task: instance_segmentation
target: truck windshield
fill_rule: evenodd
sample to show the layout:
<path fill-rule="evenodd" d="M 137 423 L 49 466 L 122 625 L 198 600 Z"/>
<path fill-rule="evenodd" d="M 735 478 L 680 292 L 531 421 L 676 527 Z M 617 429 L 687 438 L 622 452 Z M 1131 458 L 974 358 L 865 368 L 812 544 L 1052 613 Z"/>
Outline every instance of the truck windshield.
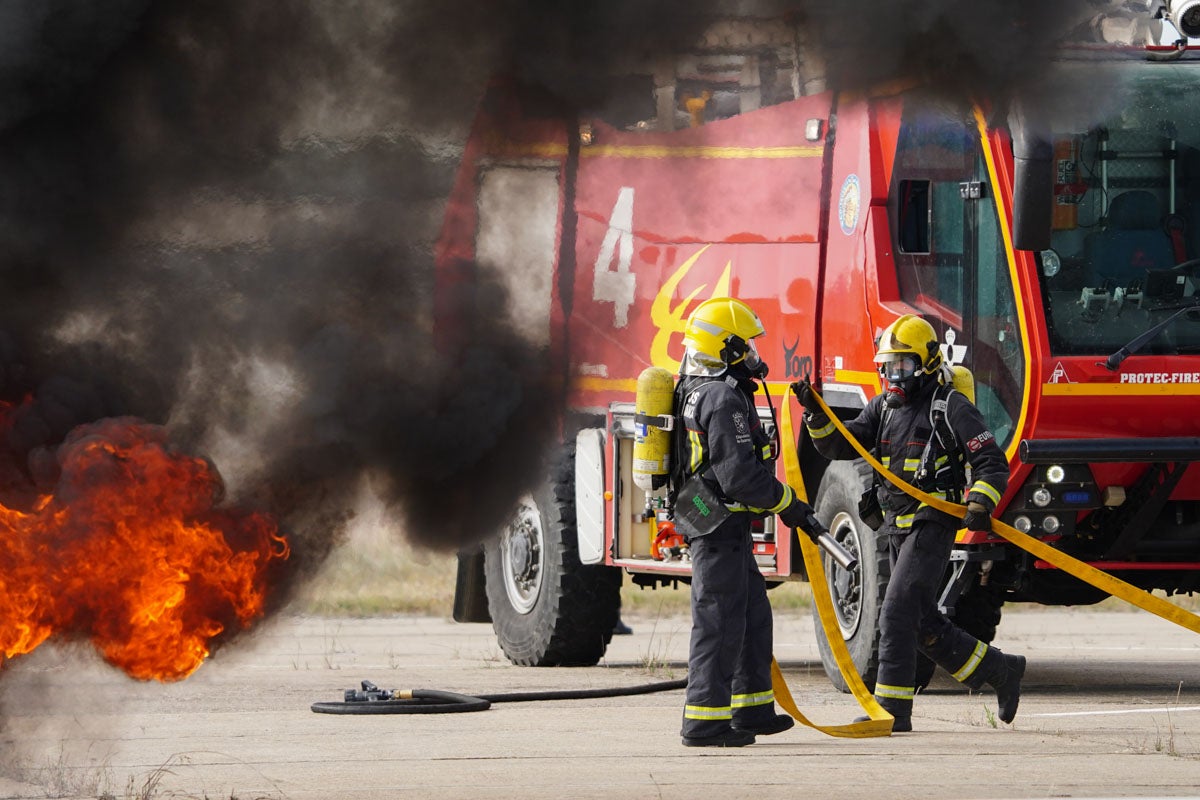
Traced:
<path fill-rule="evenodd" d="M 1042 286 L 1053 351 L 1061 355 L 1088 354 L 1108 355 L 1198 299 L 1200 244 L 1200 105 L 1195 99 L 1200 83 L 1200 61 L 1188 58 L 1173 62 L 1148 61 L 1143 54 L 1129 60 L 1064 64 L 1054 82 L 1053 138 L 1055 171 L 1055 196 L 1051 253 L 1042 253 Z M 1200 352 L 1200 315 L 1188 313 L 1164 328 L 1140 349 L 1141 353 L 1162 355 Z"/>

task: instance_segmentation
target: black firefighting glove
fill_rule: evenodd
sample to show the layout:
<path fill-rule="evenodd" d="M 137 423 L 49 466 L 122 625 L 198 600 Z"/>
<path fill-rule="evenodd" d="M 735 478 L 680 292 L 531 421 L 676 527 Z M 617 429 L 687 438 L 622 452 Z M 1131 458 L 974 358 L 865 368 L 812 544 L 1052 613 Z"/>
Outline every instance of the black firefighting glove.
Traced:
<path fill-rule="evenodd" d="M 967 530 L 986 532 L 992 530 L 992 517 L 982 504 L 975 502 L 969 502 L 967 505 L 967 512 L 963 519 L 964 526 Z"/>
<path fill-rule="evenodd" d="M 796 499 L 778 514 L 788 528 L 797 528 L 804 532 L 814 539 L 822 532 L 823 528 L 817 520 L 814 512 L 810 505 L 802 500 Z"/>
<path fill-rule="evenodd" d="M 791 384 L 792 390 L 805 411 L 811 414 L 817 414 L 824 413 L 815 395 L 816 390 L 809 379 L 806 378 Z"/>

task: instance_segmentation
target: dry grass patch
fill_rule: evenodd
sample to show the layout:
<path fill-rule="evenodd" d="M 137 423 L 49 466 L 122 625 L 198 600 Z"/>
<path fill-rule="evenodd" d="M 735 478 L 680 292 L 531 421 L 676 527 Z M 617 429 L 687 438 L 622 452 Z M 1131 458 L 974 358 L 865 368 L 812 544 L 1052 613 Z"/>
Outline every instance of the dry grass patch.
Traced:
<path fill-rule="evenodd" d="M 453 553 L 439 553 L 412 546 L 382 506 L 366 498 L 343 543 L 333 552 L 320 571 L 296 598 L 297 610 L 315 615 L 357 617 L 409 614 L 448 616 L 452 613 L 457 560 Z"/>

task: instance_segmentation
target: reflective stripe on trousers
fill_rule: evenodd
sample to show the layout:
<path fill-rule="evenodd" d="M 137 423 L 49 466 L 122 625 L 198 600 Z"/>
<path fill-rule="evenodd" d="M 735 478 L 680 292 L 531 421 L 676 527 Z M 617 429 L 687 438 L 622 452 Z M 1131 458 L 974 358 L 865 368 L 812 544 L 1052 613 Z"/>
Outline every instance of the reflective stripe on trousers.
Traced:
<path fill-rule="evenodd" d="M 885 708 L 895 715 L 910 715 L 913 697 L 908 687 L 914 684 L 918 649 L 962 682 L 976 688 L 982 677 L 981 665 L 988 652 L 986 645 L 955 626 L 936 606 L 937 592 L 953 546 L 954 531 L 936 522 L 922 520 L 915 522 L 909 533 L 890 535 L 889 552 L 892 570 L 880 615 L 880 639 L 876 697 Z"/>
<path fill-rule="evenodd" d="M 734 514 L 710 534 L 689 541 L 692 557 L 692 626 L 688 668 L 688 684 L 681 734 L 691 737 L 718 735 L 728 730 L 732 722 L 741 725 L 761 724 L 773 718 L 775 712 L 770 670 L 773 644 L 772 617 L 764 580 L 752 555 L 749 514 Z"/>

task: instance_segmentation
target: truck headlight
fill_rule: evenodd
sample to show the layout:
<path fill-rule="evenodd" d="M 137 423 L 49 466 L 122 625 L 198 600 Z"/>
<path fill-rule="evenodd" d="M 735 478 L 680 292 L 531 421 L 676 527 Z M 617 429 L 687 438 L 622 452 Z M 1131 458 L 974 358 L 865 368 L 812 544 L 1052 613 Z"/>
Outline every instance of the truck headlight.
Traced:
<path fill-rule="evenodd" d="M 1048 278 L 1056 276 L 1060 272 L 1062 264 L 1060 256 L 1052 249 L 1041 250 L 1042 274 Z"/>

